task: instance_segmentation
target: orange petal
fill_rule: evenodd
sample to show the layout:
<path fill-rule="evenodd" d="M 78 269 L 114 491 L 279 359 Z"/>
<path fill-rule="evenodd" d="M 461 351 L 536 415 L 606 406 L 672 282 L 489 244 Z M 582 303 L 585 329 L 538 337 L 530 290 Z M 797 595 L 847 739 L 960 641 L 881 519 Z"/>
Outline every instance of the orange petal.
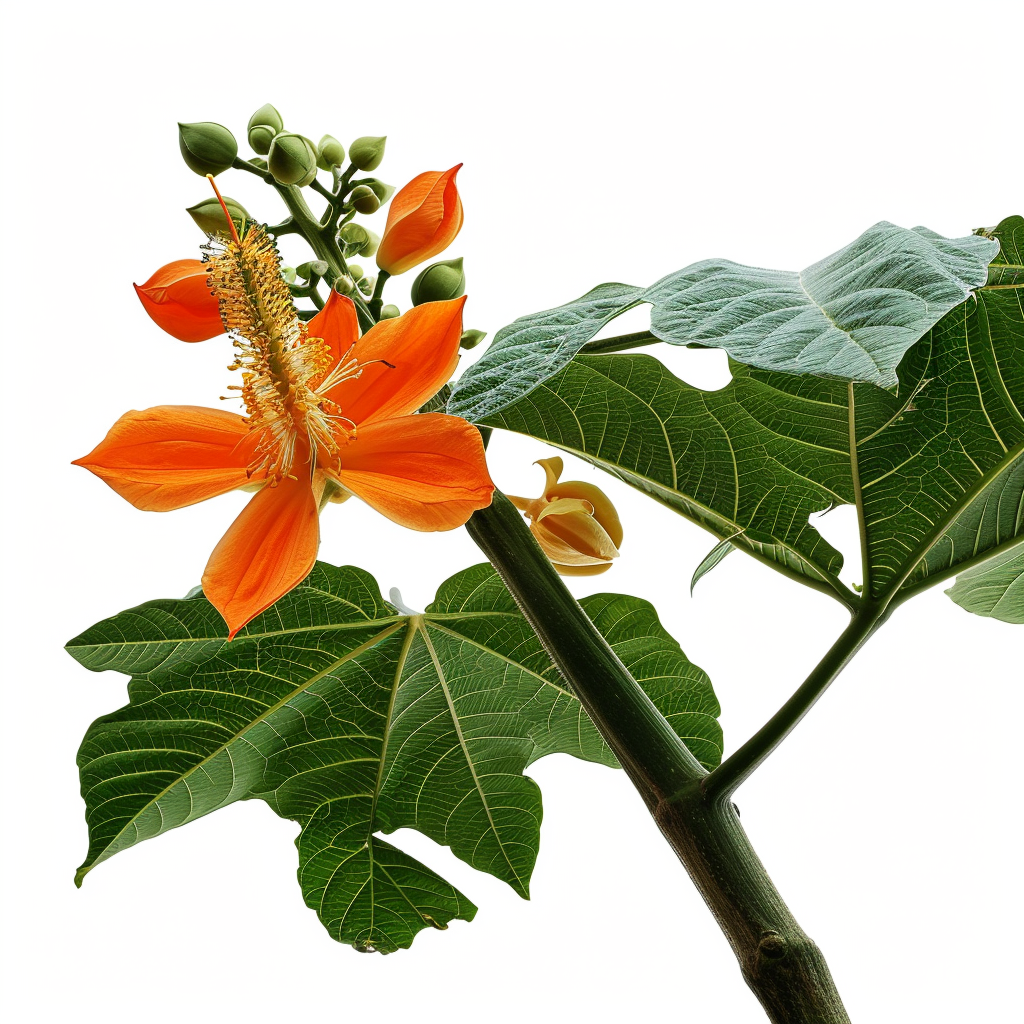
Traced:
<path fill-rule="evenodd" d="M 380 421 L 360 428 L 357 436 L 342 453 L 342 468 L 335 474 L 342 484 L 385 516 L 402 526 L 421 531 L 451 530 L 465 523 L 473 512 L 490 504 L 494 486 L 488 475 L 482 441 L 478 430 L 463 419 L 442 414 L 425 414 Z"/>
<path fill-rule="evenodd" d="M 378 267 L 392 274 L 399 274 L 439 253 L 454 240 L 463 223 L 463 209 L 455 181 L 460 164 L 444 172 L 424 172 L 405 185 L 392 199 L 384 232 L 376 257 Z"/>
<path fill-rule="evenodd" d="M 165 331 L 181 341 L 196 342 L 210 339 L 224 332 L 217 301 L 207 285 L 210 267 L 197 259 L 176 260 L 160 268 L 142 285 L 134 285 L 136 293 L 150 317 Z"/>
<path fill-rule="evenodd" d="M 359 337 L 358 319 L 355 306 L 351 299 L 338 293 L 332 288 L 331 293 L 323 308 L 308 322 L 308 336 L 323 338 L 328 344 L 331 354 L 331 367 L 337 364 Z M 312 380 L 311 385 L 315 387 L 319 380 Z"/>
<path fill-rule="evenodd" d="M 414 411 L 435 394 L 449 379 L 458 361 L 465 296 L 454 300 L 425 303 L 396 318 L 385 320 L 372 327 L 357 343 L 354 355 L 364 367 L 359 377 L 344 382 L 331 389 L 327 397 L 338 403 L 344 416 L 360 425 L 401 416 Z"/>
<path fill-rule="evenodd" d="M 245 419 L 227 411 L 187 406 L 163 406 L 124 414 L 92 452 L 73 463 L 90 470 L 136 507 L 143 510 L 166 511 L 190 505 L 248 484 L 247 468 L 253 456 L 253 444 Z"/>
<path fill-rule="evenodd" d="M 308 478 L 296 479 L 289 476 L 275 485 L 268 484 L 253 497 L 228 530 L 211 555 L 202 579 L 204 593 L 225 619 L 231 638 L 245 625 L 296 586 L 309 574 L 315 562 L 319 541 L 317 498 Z"/>

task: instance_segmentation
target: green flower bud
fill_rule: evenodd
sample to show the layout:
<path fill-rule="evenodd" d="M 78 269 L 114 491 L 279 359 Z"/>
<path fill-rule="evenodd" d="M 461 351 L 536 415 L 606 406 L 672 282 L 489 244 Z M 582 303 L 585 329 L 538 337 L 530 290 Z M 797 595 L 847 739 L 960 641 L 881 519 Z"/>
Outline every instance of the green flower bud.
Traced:
<path fill-rule="evenodd" d="M 250 131 L 257 126 L 268 126 L 273 129 L 275 134 L 284 130 L 284 124 L 281 115 L 273 105 L 266 103 L 250 117 L 246 128 Z"/>
<path fill-rule="evenodd" d="M 295 284 L 297 277 L 295 268 L 288 266 L 282 266 L 281 275 L 284 280 L 289 284 Z"/>
<path fill-rule="evenodd" d="M 227 128 L 213 122 L 190 123 L 179 123 L 179 145 L 182 156 L 189 168 L 201 176 L 210 174 L 215 176 L 231 167 L 238 151 L 237 143 L 233 135 Z"/>
<path fill-rule="evenodd" d="M 339 232 L 339 240 L 342 244 L 345 256 L 360 255 L 370 240 L 370 232 L 363 225 L 350 221 L 342 226 Z"/>
<path fill-rule="evenodd" d="M 371 296 L 376 282 L 376 277 L 366 277 L 364 276 L 356 282 L 358 288 L 365 296 Z"/>
<path fill-rule="evenodd" d="M 363 268 L 359 265 L 350 263 L 348 266 L 349 275 L 356 281 L 360 280 L 364 276 L 365 276 Z"/>
<path fill-rule="evenodd" d="M 460 348 L 467 350 L 472 349 L 480 343 L 487 336 L 487 332 L 471 329 L 467 329 L 462 334 L 460 340 Z"/>
<path fill-rule="evenodd" d="M 350 296 L 356 289 L 355 281 L 349 275 L 339 275 L 335 280 L 333 284 L 334 289 L 343 295 Z"/>
<path fill-rule="evenodd" d="M 221 207 L 216 198 L 211 197 L 191 207 L 186 210 L 200 229 L 209 235 L 226 235 L 230 233 L 227 220 Z M 251 220 L 246 210 L 237 202 L 225 196 L 224 201 L 237 230 L 241 231 L 244 221 Z"/>
<path fill-rule="evenodd" d="M 376 178 L 367 180 L 366 184 L 374 193 L 379 201 L 380 205 L 385 204 L 395 192 L 395 187 L 391 186 Z"/>
<path fill-rule="evenodd" d="M 273 127 L 268 125 L 256 125 L 248 129 L 248 141 L 250 146 L 256 154 L 264 155 L 268 154 L 274 138 L 277 133 Z"/>
<path fill-rule="evenodd" d="M 370 257 L 375 254 L 380 243 L 380 236 L 370 230 L 366 229 L 366 233 L 368 237 L 368 241 L 364 244 L 359 254 L 366 257 Z"/>
<path fill-rule="evenodd" d="M 380 319 L 382 320 L 396 318 L 400 315 L 400 309 L 395 305 L 389 304 L 382 307 L 380 311 Z"/>
<path fill-rule="evenodd" d="M 322 170 L 329 171 L 333 168 L 341 166 L 345 158 L 345 150 L 343 145 L 330 135 L 324 135 L 317 148 L 318 155 L 317 164 Z"/>
<path fill-rule="evenodd" d="M 462 258 L 444 261 L 432 264 L 419 273 L 413 283 L 411 292 L 412 304 L 417 306 L 427 302 L 448 300 L 458 298 L 464 294 L 466 285 Z"/>
<path fill-rule="evenodd" d="M 383 160 L 386 141 L 386 137 L 360 137 L 349 146 L 349 158 L 356 168 L 363 171 L 371 171 L 376 169 Z"/>
<path fill-rule="evenodd" d="M 323 278 L 327 273 L 329 269 L 328 264 L 323 261 L 315 260 L 300 264 L 295 269 L 297 275 L 307 281 L 314 277 Z"/>
<path fill-rule="evenodd" d="M 380 207 L 381 203 L 374 191 L 366 185 L 361 185 L 353 189 L 348 198 L 348 202 L 360 213 L 369 215 L 375 213 Z"/>
<path fill-rule="evenodd" d="M 285 132 L 275 136 L 268 155 L 268 164 L 270 172 L 280 184 L 306 186 L 316 177 L 317 163 L 316 150 L 310 140 L 298 134 Z"/>

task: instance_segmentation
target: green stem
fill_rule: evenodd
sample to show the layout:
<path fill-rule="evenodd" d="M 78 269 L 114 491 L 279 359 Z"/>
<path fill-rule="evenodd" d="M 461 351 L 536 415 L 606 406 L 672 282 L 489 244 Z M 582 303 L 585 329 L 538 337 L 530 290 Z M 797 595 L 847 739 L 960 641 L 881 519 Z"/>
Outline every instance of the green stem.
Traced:
<path fill-rule="evenodd" d="M 382 295 L 384 286 L 391 275 L 386 270 L 379 270 L 373 293 L 368 305 L 369 310 L 375 321 L 379 321 L 382 307 Z"/>
<path fill-rule="evenodd" d="M 706 797 L 713 800 L 727 798 L 763 763 L 800 721 L 866 641 L 888 617 L 889 611 L 885 606 L 864 604 L 853 616 L 848 626 L 803 683 L 768 722 L 703 780 L 702 788 Z"/>
<path fill-rule="evenodd" d="M 761 1003 L 773 1024 L 850 1024 L 821 951 L 800 928 L 774 886 L 746 836 L 730 799 L 706 795 L 702 784 L 709 776 L 673 731 L 571 595 L 512 504 L 497 490 L 491 507 L 474 512 L 466 528 L 495 567 L 544 646 L 624 768 L 722 928 L 740 964 L 742 975 Z"/>
<path fill-rule="evenodd" d="M 505 496 L 496 490 L 491 506 L 473 514 L 466 529 L 493 564 L 553 660 L 571 684 L 610 747 L 650 804 L 704 777 L 706 773 L 604 639 L 565 586 L 527 528 L 522 516 Z"/>
<path fill-rule="evenodd" d="M 634 333 L 587 342 L 580 350 L 580 354 L 605 354 L 629 350 L 661 341 L 648 330 Z"/>

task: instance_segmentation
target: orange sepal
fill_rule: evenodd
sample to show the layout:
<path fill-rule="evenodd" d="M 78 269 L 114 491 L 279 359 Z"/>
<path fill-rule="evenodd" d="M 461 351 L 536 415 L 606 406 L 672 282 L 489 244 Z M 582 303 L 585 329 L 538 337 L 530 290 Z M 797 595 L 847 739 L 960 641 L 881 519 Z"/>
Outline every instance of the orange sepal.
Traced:
<path fill-rule="evenodd" d="M 345 416 L 361 426 L 413 412 L 440 390 L 454 372 L 459 356 L 459 342 L 462 331 L 462 309 L 466 300 L 465 296 L 452 300 L 426 303 L 411 309 L 400 317 L 382 321 L 370 329 L 357 343 L 354 354 L 363 367 L 359 377 L 342 383 L 329 392 L 328 397 L 339 404 Z"/>
<path fill-rule="evenodd" d="M 137 294 L 148 314 L 163 330 L 181 341 L 196 342 L 210 339 L 224 332 L 217 300 L 208 289 L 209 266 L 191 258 L 172 262 L 160 268 L 142 285 L 134 285 Z"/>
<path fill-rule="evenodd" d="M 201 578 L 204 594 L 220 613 L 228 626 L 230 640 L 245 625 L 300 583 L 310 572 L 315 562 L 319 541 L 317 500 L 309 478 L 286 477 L 275 485 L 266 485 L 252 498 L 215 548 Z"/>
<path fill-rule="evenodd" d="M 392 275 L 402 273 L 444 250 L 456 237 L 463 223 L 463 209 L 455 181 L 460 164 L 444 172 L 425 172 L 415 177 L 395 195 L 390 204 L 385 230 L 376 257 L 378 267 Z"/>
<path fill-rule="evenodd" d="M 150 511 L 166 511 L 187 506 L 243 486 L 250 482 L 246 470 L 253 458 L 253 445 L 246 422 L 241 416 L 227 411 L 188 406 L 162 406 L 123 414 L 92 452 L 73 463 L 91 471 L 137 508 Z"/>
<path fill-rule="evenodd" d="M 360 427 L 358 435 L 343 453 L 341 470 L 332 473 L 340 483 L 378 511 L 401 526 L 425 532 L 453 529 L 464 524 L 473 512 L 490 504 L 494 488 L 487 471 L 485 454 L 479 430 L 464 420 L 443 414 L 424 414 L 381 421 Z"/>

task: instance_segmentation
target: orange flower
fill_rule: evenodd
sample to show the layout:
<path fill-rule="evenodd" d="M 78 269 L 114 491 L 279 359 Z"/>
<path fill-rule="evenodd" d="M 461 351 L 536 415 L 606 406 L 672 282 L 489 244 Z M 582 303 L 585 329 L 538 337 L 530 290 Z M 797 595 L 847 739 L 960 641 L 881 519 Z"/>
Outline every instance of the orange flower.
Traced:
<path fill-rule="evenodd" d="M 185 342 L 197 342 L 212 338 L 224 332 L 217 301 L 207 284 L 210 273 L 209 265 L 195 259 L 181 259 L 168 264 L 158 270 L 142 285 L 134 285 L 137 294 L 148 314 L 164 331 Z"/>
<path fill-rule="evenodd" d="M 455 177 L 462 164 L 444 172 L 424 172 L 405 185 L 392 199 L 384 232 L 376 257 L 378 267 L 389 274 L 400 274 L 444 250 L 456 237 L 463 224 L 463 208 L 456 186 Z"/>
<path fill-rule="evenodd" d="M 579 481 L 557 482 L 563 468 L 563 461 L 559 456 L 537 461 L 546 473 L 546 486 L 543 494 L 537 500 L 509 496 L 510 500 L 531 519 L 530 531 L 561 575 L 596 575 L 610 568 L 612 559 L 618 557 L 623 533 L 616 510 L 603 491 L 594 485 Z"/>
<path fill-rule="evenodd" d="M 421 531 L 450 530 L 465 523 L 474 510 L 488 506 L 493 491 L 478 430 L 464 420 L 443 414 L 410 415 L 446 383 L 457 363 L 464 299 L 427 304 L 376 325 L 360 338 L 354 304 L 336 292 L 307 326 L 296 315 L 272 242 L 261 228 L 251 225 L 240 242 L 230 242 L 206 265 L 238 353 L 233 367 L 243 370 L 241 390 L 248 416 L 212 409 L 173 405 L 124 414 L 94 451 L 76 462 L 93 472 L 139 509 L 161 511 L 183 507 L 239 487 L 259 488 L 215 549 L 202 578 L 204 593 L 225 618 L 231 636 L 304 579 L 312 568 L 319 543 L 318 510 L 327 498 L 356 495 L 398 524 Z"/>

